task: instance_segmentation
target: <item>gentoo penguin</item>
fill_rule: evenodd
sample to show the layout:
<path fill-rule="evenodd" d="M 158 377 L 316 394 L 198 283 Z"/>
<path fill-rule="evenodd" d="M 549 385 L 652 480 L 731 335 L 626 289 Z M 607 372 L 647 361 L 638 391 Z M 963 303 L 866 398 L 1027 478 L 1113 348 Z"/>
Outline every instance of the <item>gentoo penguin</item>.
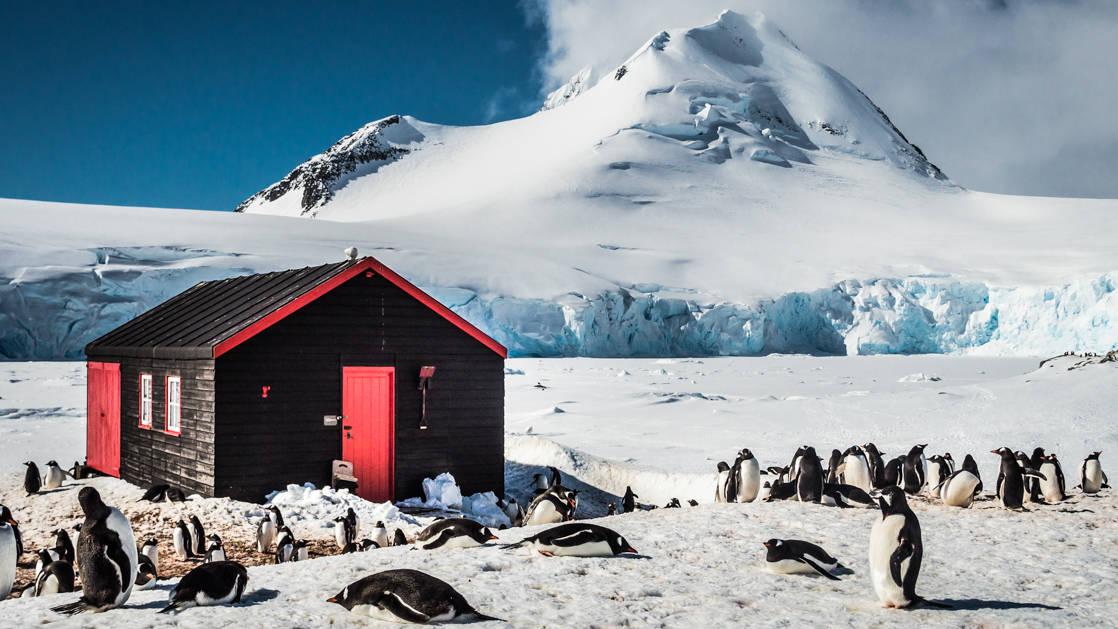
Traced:
<path fill-rule="evenodd" d="M 717 470 L 715 494 L 715 503 L 724 503 L 729 502 L 728 498 L 728 492 L 731 475 L 731 467 L 724 461 L 720 461 L 717 465 Z"/>
<path fill-rule="evenodd" d="M 291 561 L 294 553 L 294 537 L 290 530 L 285 526 L 279 529 L 276 540 L 275 563 L 279 564 Z"/>
<path fill-rule="evenodd" d="M 954 460 L 950 452 L 945 452 L 942 457 L 947 466 L 948 475 L 956 471 L 956 465 Z"/>
<path fill-rule="evenodd" d="M 783 482 L 779 481 L 773 481 L 771 485 L 767 482 L 768 489 L 767 494 L 764 499 L 767 502 L 772 502 L 778 500 L 785 500 L 790 499 L 796 496 L 796 491 L 797 487 L 795 482 Z"/>
<path fill-rule="evenodd" d="M 49 564 L 37 573 L 34 588 L 34 596 L 38 597 L 56 594 L 73 592 L 75 576 L 73 566 L 70 562 L 63 560 L 58 560 Z"/>
<path fill-rule="evenodd" d="M 345 515 L 335 518 L 335 539 L 340 548 L 344 548 L 348 544 L 355 543 L 358 535 L 358 518 L 356 513 L 351 506 Z"/>
<path fill-rule="evenodd" d="M 189 531 L 192 543 L 193 552 L 198 555 L 203 555 L 205 551 L 207 538 L 202 523 L 196 515 L 191 515 Z"/>
<path fill-rule="evenodd" d="M 802 454 L 798 458 L 798 472 L 796 476 L 796 495 L 799 501 L 819 503 L 822 497 L 824 474 L 820 461 L 813 447 L 808 446 L 802 449 Z"/>
<path fill-rule="evenodd" d="M 400 546 L 407 545 L 408 541 L 407 537 L 404 532 L 400 528 L 396 528 L 394 534 L 392 544 L 394 546 Z"/>
<path fill-rule="evenodd" d="M 389 544 L 389 539 L 387 530 L 383 521 L 377 521 L 372 534 L 372 541 L 375 542 L 378 548 L 386 548 Z"/>
<path fill-rule="evenodd" d="M 75 603 L 57 607 L 53 610 L 68 615 L 89 611 L 102 611 L 123 605 L 128 599 L 134 586 L 137 569 L 137 549 L 132 528 L 127 518 L 117 509 L 106 505 L 95 488 L 86 486 L 79 492 L 79 502 L 86 517 L 82 527 L 77 549 L 78 569 L 81 577 L 83 596 Z"/>
<path fill-rule="evenodd" d="M 977 464 L 972 455 L 968 453 L 964 459 L 961 469 L 969 472 L 977 478 L 980 479 L 975 489 L 975 493 L 976 495 L 982 491 L 983 487 Z"/>
<path fill-rule="evenodd" d="M 673 498 L 663 507 L 667 509 L 678 508 L 683 507 L 678 498 Z"/>
<path fill-rule="evenodd" d="M 780 574 L 819 574 L 831 580 L 840 580 L 834 572 L 842 574 L 852 572 L 830 555 L 823 548 L 805 541 L 791 539 L 787 540 L 771 539 L 762 544 L 767 549 L 765 561 L 767 570 Z"/>
<path fill-rule="evenodd" d="M 860 507 L 872 507 L 876 504 L 870 494 L 853 485 L 825 483 L 822 491 L 821 504 L 843 508 Z"/>
<path fill-rule="evenodd" d="M 533 476 L 533 480 L 532 487 L 535 495 L 538 495 L 546 491 L 550 487 L 549 481 L 546 475 L 542 473 L 535 473 Z"/>
<path fill-rule="evenodd" d="M 968 469 L 960 469 L 947 477 L 945 481 L 940 484 L 938 491 L 941 499 L 946 506 L 968 508 L 972 505 L 974 497 L 977 493 L 977 489 L 981 484 L 980 479 Z"/>
<path fill-rule="evenodd" d="M 439 548 L 463 548 L 480 546 L 497 539 L 490 529 L 473 520 L 462 518 L 449 518 L 436 521 L 421 531 L 416 538 L 421 548 L 425 550 L 431 550 Z"/>
<path fill-rule="evenodd" d="M 162 502 L 167 499 L 167 493 L 170 488 L 170 486 L 166 484 L 152 484 L 139 499 L 142 501 L 157 502 Z"/>
<path fill-rule="evenodd" d="M 208 538 L 208 543 L 204 559 L 205 563 L 221 562 L 226 561 L 226 555 L 221 538 L 216 534 L 211 534 Z"/>
<path fill-rule="evenodd" d="M 248 579 L 247 570 L 241 564 L 230 561 L 221 561 L 212 563 L 207 563 L 194 568 L 183 577 L 170 593 L 170 604 L 159 612 L 176 614 L 191 607 L 225 605 L 239 602 L 247 584 Z"/>
<path fill-rule="evenodd" d="M 883 486 L 876 489 L 881 489 L 885 487 L 899 486 L 903 486 L 903 469 L 906 458 L 903 454 L 892 459 L 885 464 L 883 471 Z"/>
<path fill-rule="evenodd" d="M 560 472 L 557 468 L 553 466 L 549 466 L 549 476 L 548 481 L 549 483 L 548 488 L 556 487 L 562 485 L 562 476 Z"/>
<path fill-rule="evenodd" d="M 825 479 L 825 483 L 837 483 L 841 482 L 842 465 L 843 457 L 843 452 L 837 449 L 833 449 L 829 459 Z"/>
<path fill-rule="evenodd" d="M 1100 459 L 1101 451 L 1088 454 L 1081 466 L 1080 475 L 1080 486 L 1083 492 L 1089 494 L 1098 493 L 1101 489 L 1109 487 L 1108 483 L 1108 479 L 1101 467 L 1101 463 Z"/>
<path fill-rule="evenodd" d="M 859 488 L 864 492 L 869 492 L 874 490 L 869 465 L 863 450 L 860 446 L 855 445 L 848 448 L 843 457 L 841 483 Z"/>
<path fill-rule="evenodd" d="M 940 455 L 933 455 L 927 458 L 927 466 L 928 474 L 926 480 L 925 489 L 929 495 L 936 495 L 942 484 L 950 474 L 949 467 L 944 458 Z"/>
<path fill-rule="evenodd" d="M 61 487 L 67 473 L 60 467 L 56 461 L 52 460 L 47 463 L 47 468 L 43 485 L 43 489 L 56 489 Z"/>
<path fill-rule="evenodd" d="M 607 516 L 613 516 L 617 514 L 617 509 L 615 503 L 611 502 L 607 504 Z"/>
<path fill-rule="evenodd" d="M 1065 478 L 1057 456 L 1053 452 L 1045 456 L 1038 471 L 1046 478 L 1039 482 L 1040 493 L 1048 504 L 1054 504 L 1067 499 Z"/>
<path fill-rule="evenodd" d="M 509 519 L 511 526 L 517 527 L 523 525 L 524 512 L 515 498 L 510 497 L 501 507 L 506 516 Z"/>
<path fill-rule="evenodd" d="M 376 542 L 367 538 L 363 538 L 359 544 L 359 549 L 362 551 L 367 551 L 381 547 Z"/>
<path fill-rule="evenodd" d="M 636 510 L 636 500 L 639 496 L 633 492 L 630 486 L 627 486 L 622 501 L 622 507 L 623 513 L 630 513 Z"/>
<path fill-rule="evenodd" d="M 148 557 L 154 566 L 158 569 L 159 563 L 158 541 L 154 538 L 148 538 L 140 549 L 140 554 Z"/>
<path fill-rule="evenodd" d="M 158 571 L 157 567 L 151 558 L 147 555 L 141 553 L 138 557 L 138 568 L 135 580 L 135 590 L 145 590 L 150 589 L 156 585 L 158 577 Z"/>
<path fill-rule="evenodd" d="M 690 499 L 688 501 L 689 506 L 694 507 L 699 506 L 698 500 Z"/>
<path fill-rule="evenodd" d="M 896 487 L 887 487 L 881 490 L 879 500 L 882 516 L 873 526 L 870 537 L 869 556 L 871 579 L 877 595 L 883 606 L 891 608 L 903 608 L 924 600 L 916 594 L 916 586 L 921 566 L 923 550 L 920 525 L 916 516 L 907 505 L 906 492 Z"/>
<path fill-rule="evenodd" d="M 757 460 L 749 448 L 741 449 L 739 456 L 738 475 L 736 479 L 737 489 L 736 501 L 740 503 L 750 503 L 756 499 L 760 489 L 760 468 Z"/>
<path fill-rule="evenodd" d="M 169 501 L 174 502 L 185 502 L 185 496 L 184 492 L 180 488 L 172 487 L 167 490 L 166 496 Z"/>
<path fill-rule="evenodd" d="M 924 450 L 928 444 L 918 444 L 912 448 L 904 459 L 903 470 L 903 485 L 904 491 L 910 495 L 915 495 L 921 492 L 927 481 L 927 465 Z"/>
<path fill-rule="evenodd" d="M 4 520 L 0 520 L 0 601 L 6 599 L 11 592 L 15 581 L 18 556 L 16 549 L 15 535 L 11 524 Z"/>
<path fill-rule="evenodd" d="M 6 505 L 0 505 L 0 524 L 7 524 L 11 529 L 14 538 L 14 542 L 17 558 L 23 554 L 24 549 L 21 534 L 18 523 L 11 512 Z"/>
<path fill-rule="evenodd" d="M 990 451 L 1002 458 L 999 479 L 998 495 L 1003 506 L 1008 509 L 1018 510 L 1022 509 L 1025 489 L 1024 480 L 1026 476 L 1038 477 L 1043 480 L 1043 476 L 1037 471 L 1030 468 L 1022 467 L 1016 454 L 1006 447 Z"/>
<path fill-rule="evenodd" d="M 55 544 L 54 548 L 57 553 L 59 558 L 68 562 L 73 565 L 76 560 L 74 546 L 68 533 L 65 529 L 61 528 L 52 532 L 55 537 Z"/>
<path fill-rule="evenodd" d="M 1027 498 L 1029 502 L 1037 503 L 1041 502 L 1041 489 L 1039 480 L 1031 477 L 1025 477 L 1025 490 Z M 1039 471 L 1046 457 L 1045 449 L 1041 447 L 1035 447 L 1031 456 L 1026 460 L 1022 460 L 1022 467 L 1034 469 Z"/>
<path fill-rule="evenodd" d="M 638 553 L 625 538 L 614 531 L 602 526 L 583 522 L 562 524 L 548 529 L 515 543 L 501 546 L 505 549 L 520 547 L 527 544 L 534 550 L 544 556 L 604 557 L 610 557 L 625 553 Z"/>
<path fill-rule="evenodd" d="M 309 551 L 306 540 L 296 540 L 292 547 L 292 554 L 291 561 L 295 562 L 308 560 L 309 556 Z"/>
<path fill-rule="evenodd" d="M 46 566 L 60 559 L 58 552 L 53 549 L 41 549 L 36 552 L 37 558 L 34 570 L 36 576 L 44 570 Z"/>
<path fill-rule="evenodd" d="M 78 480 L 84 479 L 86 475 L 85 466 L 77 461 L 75 461 L 72 467 L 69 471 L 69 473 L 73 479 Z"/>
<path fill-rule="evenodd" d="M 190 531 L 186 523 L 180 519 L 175 526 L 172 537 L 173 539 L 173 544 L 176 554 L 181 561 L 185 561 L 191 558 L 195 557 L 194 548 Z"/>
<path fill-rule="evenodd" d="M 270 551 L 280 527 L 284 526 L 283 516 L 276 505 L 269 505 L 265 507 L 265 514 L 257 528 L 257 550 L 262 553 Z"/>
<path fill-rule="evenodd" d="M 873 442 L 869 442 L 862 445 L 870 472 L 872 485 L 874 489 L 879 489 L 885 486 L 885 476 L 884 478 L 885 465 L 882 454 Z"/>
<path fill-rule="evenodd" d="M 326 601 L 340 605 L 356 615 L 392 622 L 405 622 L 419 624 L 431 622 L 447 622 L 463 616 L 469 616 L 478 621 L 502 621 L 500 619 L 482 614 L 472 607 L 463 596 L 447 583 L 430 575 L 411 569 L 398 569 L 380 572 L 363 578 L 349 585 Z"/>
<path fill-rule="evenodd" d="M 806 450 L 809 446 L 805 445 L 798 448 L 793 457 L 791 463 L 788 467 L 788 481 L 793 482 L 797 479 L 799 472 L 799 463 Z"/>
<path fill-rule="evenodd" d="M 535 498 L 529 506 L 524 521 L 525 525 L 531 525 L 555 523 L 574 519 L 574 513 L 577 502 L 577 492 L 558 486 L 549 489 Z"/>
<path fill-rule="evenodd" d="M 39 492 L 43 483 L 37 466 L 33 461 L 23 463 L 27 466 L 24 482 L 24 488 L 28 496 Z"/>

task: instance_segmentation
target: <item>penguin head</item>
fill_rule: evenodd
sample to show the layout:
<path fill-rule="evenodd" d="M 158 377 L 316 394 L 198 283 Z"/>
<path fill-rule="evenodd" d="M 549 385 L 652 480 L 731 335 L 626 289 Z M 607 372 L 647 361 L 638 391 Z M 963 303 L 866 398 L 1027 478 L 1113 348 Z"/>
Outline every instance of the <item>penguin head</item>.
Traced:
<path fill-rule="evenodd" d="M 1086 460 L 1098 460 L 1101 454 L 1101 451 L 1095 451 L 1097 452 L 1090 453 L 1086 458 Z"/>
<path fill-rule="evenodd" d="M 83 487 L 79 493 L 79 503 L 83 512 L 88 519 L 101 520 L 108 516 L 110 512 L 109 507 L 105 505 L 98 491 L 92 487 Z"/>
<path fill-rule="evenodd" d="M 356 601 L 351 596 L 351 587 L 347 586 L 337 594 L 327 599 L 326 602 L 338 604 L 350 611 L 356 605 Z"/>
<path fill-rule="evenodd" d="M 773 548 L 781 546 L 783 544 L 782 540 L 772 538 L 762 543 L 763 546 L 767 548 Z"/>
<path fill-rule="evenodd" d="M 720 461 L 717 465 L 717 470 L 720 472 L 726 472 L 730 470 L 730 466 L 724 461 Z"/>
<path fill-rule="evenodd" d="M 383 521 L 377 521 L 375 527 L 376 528 L 381 529 L 385 529 L 385 525 L 384 525 Z"/>
<path fill-rule="evenodd" d="M 0 524 L 9 524 L 13 526 L 17 526 L 18 522 L 14 520 L 12 513 L 6 505 L 0 505 Z"/>
<path fill-rule="evenodd" d="M 750 449 L 744 447 L 740 452 L 742 460 L 749 460 L 754 458 L 754 456 Z"/>
<path fill-rule="evenodd" d="M 47 462 L 47 466 L 50 467 L 58 467 L 58 463 L 55 460 L 51 460 Z"/>
<path fill-rule="evenodd" d="M 626 538 L 620 535 L 616 535 L 616 537 L 611 538 L 611 546 L 615 554 L 629 553 L 634 554 L 638 554 L 638 552 L 626 539 Z"/>
<path fill-rule="evenodd" d="M 907 500 L 904 491 L 900 487 L 894 486 L 884 487 L 880 492 L 879 503 L 883 515 L 889 515 L 901 513 L 907 510 Z"/>
<path fill-rule="evenodd" d="M 145 547 L 156 547 L 158 544 L 157 540 L 154 538 L 149 538 L 144 544 Z"/>
<path fill-rule="evenodd" d="M 483 527 L 480 532 L 481 536 L 483 536 L 486 541 L 494 541 L 499 538 L 487 527 Z"/>

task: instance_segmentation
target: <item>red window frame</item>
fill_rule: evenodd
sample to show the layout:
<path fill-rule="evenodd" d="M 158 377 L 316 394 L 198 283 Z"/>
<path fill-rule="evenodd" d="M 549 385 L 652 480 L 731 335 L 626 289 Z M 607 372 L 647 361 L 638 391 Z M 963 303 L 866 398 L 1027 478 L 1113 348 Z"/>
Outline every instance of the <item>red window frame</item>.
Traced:
<path fill-rule="evenodd" d="M 182 382 L 180 376 L 172 375 L 165 376 L 165 414 L 164 433 L 176 436 L 181 435 L 182 429 Z M 177 429 L 171 429 L 171 425 L 170 383 L 173 379 L 178 382 L 178 425 Z"/>
<path fill-rule="evenodd" d="M 139 373 L 138 384 L 138 396 L 139 400 L 138 407 L 138 424 L 139 428 L 152 431 L 154 422 L 154 382 L 152 373 Z M 144 379 L 147 378 L 151 384 L 151 394 L 150 401 L 151 405 L 148 424 L 144 422 L 144 412 L 145 408 L 144 401 Z"/>

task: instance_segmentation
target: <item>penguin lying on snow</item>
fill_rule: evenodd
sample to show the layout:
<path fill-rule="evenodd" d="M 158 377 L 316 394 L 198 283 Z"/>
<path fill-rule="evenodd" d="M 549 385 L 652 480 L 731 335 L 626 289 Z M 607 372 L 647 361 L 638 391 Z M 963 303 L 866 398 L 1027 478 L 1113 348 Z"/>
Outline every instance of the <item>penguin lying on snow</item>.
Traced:
<path fill-rule="evenodd" d="M 873 526 L 870 537 L 869 556 L 871 579 L 876 593 L 883 606 L 891 608 L 903 608 L 918 603 L 947 608 L 951 606 L 929 601 L 918 596 L 915 591 L 923 554 L 920 524 L 916 516 L 908 506 L 904 490 L 896 487 L 887 487 L 881 491 L 879 500 L 882 516 Z"/>
<path fill-rule="evenodd" d="M 566 488 L 560 485 L 550 488 L 536 497 L 528 507 L 524 521 L 525 525 L 547 524 L 573 520 L 577 505 L 577 492 Z"/>
<path fill-rule="evenodd" d="M 11 524 L 5 520 L 0 520 L 0 601 L 6 599 L 11 592 L 15 581 L 18 556 L 16 549 L 16 538 Z"/>
<path fill-rule="evenodd" d="M 939 495 L 944 504 L 948 506 L 967 508 L 971 506 L 981 484 L 981 480 L 977 476 L 967 469 L 960 469 L 947 477 L 937 488 Z"/>
<path fill-rule="evenodd" d="M 853 572 L 844 566 L 822 548 L 814 544 L 800 540 L 790 540 L 770 539 L 762 544 L 767 550 L 765 561 L 767 569 L 772 572 L 780 574 L 819 574 L 831 580 L 840 580 L 836 574 L 849 574 Z"/>
<path fill-rule="evenodd" d="M 975 490 L 976 495 L 982 491 L 983 487 L 981 480 L 981 476 L 976 462 L 972 455 L 968 453 L 964 459 L 961 469 L 969 472 L 979 479 L 979 482 Z"/>
<path fill-rule="evenodd" d="M 873 498 L 859 487 L 846 484 L 836 484 L 824 483 L 820 504 L 828 506 L 834 506 L 842 508 L 863 507 L 871 507 L 876 506 Z"/>
<path fill-rule="evenodd" d="M 91 487 L 84 487 L 79 494 L 79 502 L 86 517 L 82 527 L 77 550 L 79 570 L 81 577 L 83 595 L 77 602 L 53 608 L 56 612 L 68 615 L 89 611 L 103 611 L 123 605 L 128 599 L 134 586 L 137 563 L 137 551 L 133 531 L 128 519 L 117 509 L 107 506 L 102 500 L 97 490 Z"/>
<path fill-rule="evenodd" d="M 1105 488 L 1109 488 L 1109 482 L 1105 473 L 1102 469 L 1100 459 L 1101 451 L 1092 453 L 1085 458 L 1080 470 L 1080 486 L 1083 492 L 1089 494 L 1097 493 Z"/>
<path fill-rule="evenodd" d="M 152 484 L 140 498 L 141 501 L 156 502 L 162 502 L 167 499 L 167 493 L 170 488 L 170 486 L 166 484 Z"/>
<path fill-rule="evenodd" d="M 610 557 L 626 553 L 638 553 L 624 537 L 608 528 L 588 523 L 568 523 L 553 527 L 515 543 L 502 546 L 503 549 L 517 548 L 528 544 L 536 551 L 545 556 Z"/>
<path fill-rule="evenodd" d="M 450 518 L 436 521 L 421 531 L 416 538 L 421 548 L 428 550 L 440 548 L 464 548 L 480 546 L 497 539 L 490 529 L 473 520 L 462 518 Z"/>
<path fill-rule="evenodd" d="M 240 602 L 249 578 L 245 566 L 231 561 L 219 561 L 201 565 L 193 569 L 184 576 L 169 594 L 170 604 L 159 612 L 177 614 L 190 607 L 226 605 Z"/>
<path fill-rule="evenodd" d="M 432 622 L 446 622 L 465 616 L 470 616 L 479 621 L 503 621 L 497 618 L 482 614 L 472 607 L 460 593 L 447 583 L 430 575 L 415 570 L 399 569 L 380 572 L 363 578 L 347 586 L 326 602 L 335 603 L 362 617 L 370 617 L 391 622 L 407 622 L 421 624 Z"/>

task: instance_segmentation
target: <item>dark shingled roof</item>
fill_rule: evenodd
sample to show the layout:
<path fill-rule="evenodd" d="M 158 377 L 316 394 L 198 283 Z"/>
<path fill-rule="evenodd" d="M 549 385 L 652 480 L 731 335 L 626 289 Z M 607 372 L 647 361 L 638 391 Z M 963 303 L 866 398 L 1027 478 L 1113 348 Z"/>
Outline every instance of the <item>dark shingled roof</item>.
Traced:
<path fill-rule="evenodd" d="M 366 268 L 377 272 L 501 355 L 508 355 L 504 347 L 371 257 L 332 264 L 202 282 L 148 311 L 88 344 L 85 349 L 87 357 L 117 356 L 180 359 L 214 358 L 222 353 L 217 347 L 226 341 L 233 346 L 253 335 L 248 329 L 286 306 L 300 307 L 295 303 L 332 279 L 343 281 Z M 264 329 L 290 312 L 286 312 L 271 322 L 263 324 Z M 247 332 L 236 339 L 230 341 L 241 332 Z"/>

